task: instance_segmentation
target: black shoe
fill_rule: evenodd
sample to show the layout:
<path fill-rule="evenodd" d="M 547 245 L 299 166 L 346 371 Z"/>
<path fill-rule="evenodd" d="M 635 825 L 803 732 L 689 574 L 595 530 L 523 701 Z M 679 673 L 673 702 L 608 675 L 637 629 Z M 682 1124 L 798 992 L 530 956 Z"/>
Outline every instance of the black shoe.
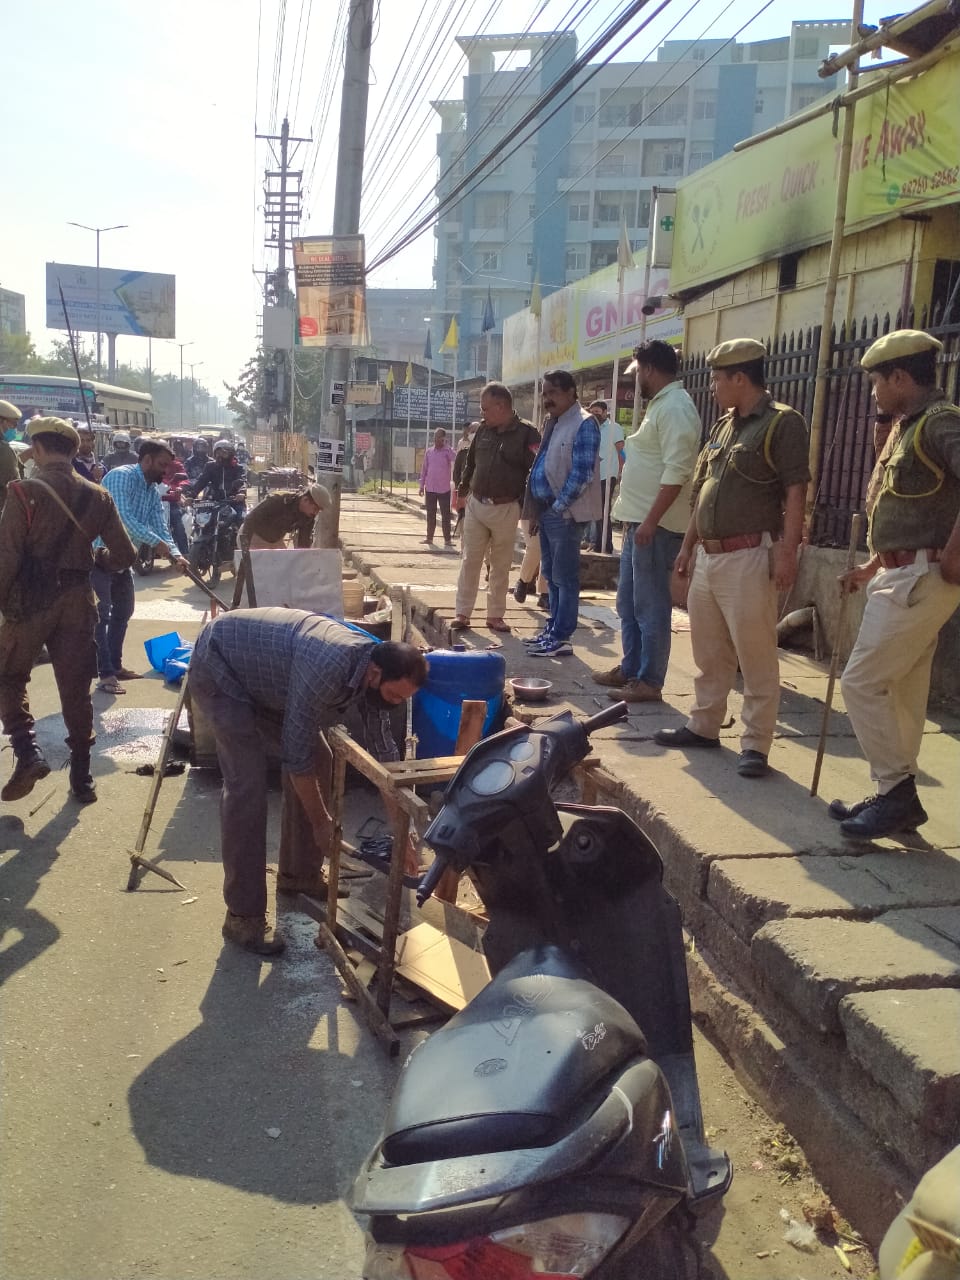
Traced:
<path fill-rule="evenodd" d="M 672 748 L 720 748 L 719 738 L 711 738 L 699 735 L 685 726 L 678 729 L 666 729 L 658 730 L 654 735 L 654 741 L 661 745 Z"/>
<path fill-rule="evenodd" d="M 97 796 L 90 771 L 90 757 L 88 752 L 83 754 L 72 753 L 70 767 L 70 792 L 81 805 L 96 802 Z"/>
<path fill-rule="evenodd" d="M 543 611 L 549 612 L 550 607 L 549 596 L 549 592 L 545 592 L 538 595 L 537 607 Z"/>
<path fill-rule="evenodd" d="M 841 820 L 841 830 L 844 835 L 853 838 L 869 840 L 901 832 L 913 832 L 929 819 L 917 795 L 915 780 L 912 776 L 905 779 L 885 795 L 876 795 L 848 808 L 849 815 Z M 830 807 L 831 816 L 836 816 L 841 806 L 843 802 L 833 802 Z"/>
<path fill-rule="evenodd" d="M 34 741 L 16 751 L 16 764 L 13 773 L 0 792 L 0 798 L 4 801 L 14 801 L 23 798 L 32 791 L 37 782 L 49 775 L 50 767 Z"/>
<path fill-rule="evenodd" d="M 518 604 L 523 604 L 531 588 L 532 584 L 527 582 L 521 578 L 519 578 L 513 592 L 515 600 Z"/>
<path fill-rule="evenodd" d="M 769 768 L 767 756 L 759 751 L 747 749 L 741 752 L 738 760 L 737 771 L 739 776 L 751 778 L 764 776 L 769 772 Z"/>

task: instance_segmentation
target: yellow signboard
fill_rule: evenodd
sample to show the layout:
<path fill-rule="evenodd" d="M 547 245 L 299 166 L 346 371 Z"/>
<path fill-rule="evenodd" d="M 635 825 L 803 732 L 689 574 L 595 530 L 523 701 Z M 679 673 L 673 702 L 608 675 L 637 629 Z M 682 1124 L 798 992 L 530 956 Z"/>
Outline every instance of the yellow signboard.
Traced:
<path fill-rule="evenodd" d="M 839 137 L 835 137 L 832 112 L 740 152 L 730 154 L 679 183 L 677 194 L 677 216 L 669 287 L 673 294 L 720 279 L 755 264 L 829 240 L 832 233 L 839 157 Z M 846 224 L 850 232 L 887 218 L 960 199 L 960 115 L 955 108 L 960 80 L 960 57 L 957 53 L 914 78 L 860 100 L 856 107 Z"/>

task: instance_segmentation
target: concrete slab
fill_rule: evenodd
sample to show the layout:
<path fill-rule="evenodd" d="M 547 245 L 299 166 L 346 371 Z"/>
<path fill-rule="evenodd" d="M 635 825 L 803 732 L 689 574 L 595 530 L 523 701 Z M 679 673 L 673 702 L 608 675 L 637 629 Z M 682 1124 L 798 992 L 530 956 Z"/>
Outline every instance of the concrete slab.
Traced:
<path fill-rule="evenodd" d="M 713 908 L 747 942 L 764 923 L 775 918 L 829 916 L 866 919 L 896 908 L 960 904 L 960 862 L 936 850 L 876 851 L 861 856 L 811 857 L 756 859 L 728 859 L 710 866 L 706 895 Z"/>
<path fill-rule="evenodd" d="M 870 990 L 960 987 L 960 914 L 952 906 L 888 911 L 876 920 L 868 923 L 831 918 L 778 920 L 765 925 L 752 936 L 751 953 L 758 980 L 769 987 L 808 1024 L 825 1033 L 840 1030 L 838 1004 L 845 996 Z"/>
<path fill-rule="evenodd" d="M 881 991 L 847 996 L 839 1004 L 839 1016 L 851 1055 L 873 1078 L 884 1085 L 919 1125 L 960 1142 L 960 990 L 946 988 L 910 991 Z"/>

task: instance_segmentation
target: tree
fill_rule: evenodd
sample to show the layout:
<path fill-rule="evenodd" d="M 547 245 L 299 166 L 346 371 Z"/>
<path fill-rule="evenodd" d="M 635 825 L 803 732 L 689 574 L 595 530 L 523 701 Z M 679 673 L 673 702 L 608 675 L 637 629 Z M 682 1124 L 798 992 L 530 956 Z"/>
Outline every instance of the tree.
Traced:
<path fill-rule="evenodd" d="M 264 367 L 264 354 L 261 350 L 247 362 L 240 374 L 236 385 L 225 384 L 225 388 L 228 393 L 227 409 L 235 415 L 240 427 L 251 430 L 256 428 L 258 418 L 262 413 L 265 388 Z"/>

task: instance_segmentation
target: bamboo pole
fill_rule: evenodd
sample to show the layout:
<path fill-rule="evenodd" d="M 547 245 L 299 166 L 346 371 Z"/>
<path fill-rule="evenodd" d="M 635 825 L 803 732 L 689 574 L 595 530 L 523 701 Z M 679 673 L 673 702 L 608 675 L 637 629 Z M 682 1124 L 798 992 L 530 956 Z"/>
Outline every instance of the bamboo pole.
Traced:
<path fill-rule="evenodd" d="M 839 664 L 840 652 L 850 592 L 845 591 L 841 598 L 836 631 L 822 718 L 821 729 L 815 765 L 810 791 L 810 796 L 816 796 L 818 788 L 831 714 L 833 695 Z M 862 519 L 860 512 L 853 515 L 846 565 L 847 573 L 853 569 L 859 542 Z"/>

